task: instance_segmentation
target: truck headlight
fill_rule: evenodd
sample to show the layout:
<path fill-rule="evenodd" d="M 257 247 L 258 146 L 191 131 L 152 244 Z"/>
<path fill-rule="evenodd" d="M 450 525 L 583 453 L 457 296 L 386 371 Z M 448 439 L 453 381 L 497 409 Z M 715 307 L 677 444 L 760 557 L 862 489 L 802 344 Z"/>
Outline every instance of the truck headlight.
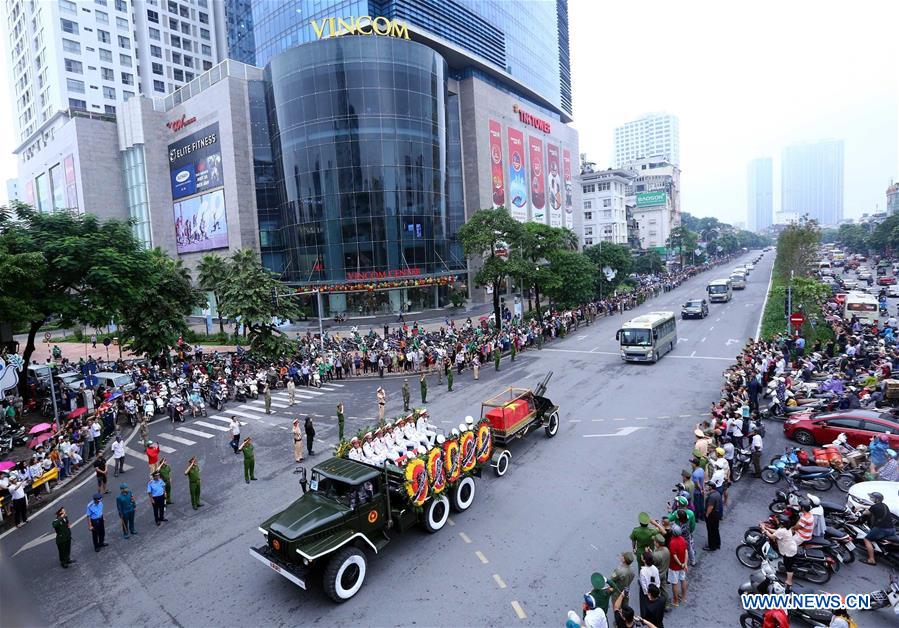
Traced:
<path fill-rule="evenodd" d="M 257 529 L 267 538 L 269 533 L 268 532 L 268 531 L 260 527 Z"/>

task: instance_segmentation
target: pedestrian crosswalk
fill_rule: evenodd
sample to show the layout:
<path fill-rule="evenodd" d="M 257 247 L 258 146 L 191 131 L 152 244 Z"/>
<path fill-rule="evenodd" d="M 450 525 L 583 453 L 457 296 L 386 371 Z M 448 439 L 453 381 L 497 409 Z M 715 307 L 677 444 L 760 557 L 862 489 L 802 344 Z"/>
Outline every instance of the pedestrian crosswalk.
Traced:
<path fill-rule="evenodd" d="M 152 435 L 152 439 L 157 441 L 161 452 L 171 454 L 177 452 L 177 446 L 192 447 L 203 441 L 227 435 L 232 417 L 236 417 L 242 426 L 261 423 L 265 425 L 278 427 L 285 430 L 289 429 L 289 425 L 281 425 L 270 422 L 267 417 L 284 419 L 285 415 L 302 412 L 303 404 L 310 401 L 319 401 L 328 393 L 339 392 L 345 385 L 341 383 L 329 382 L 318 388 L 297 387 L 294 396 L 294 404 L 290 404 L 290 395 L 284 388 L 272 391 L 271 414 L 266 415 L 264 398 L 250 399 L 239 405 L 233 402 L 218 414 L 212 414 L 194 419 L 189 419 L 187 425 L 172 425 L 173 429 Z M 125 451 L 128 460 L 137 459 L 144 465 L 148 464 L 146 453 L 127 447 Z M 126 463 L 125 470 L 135 468 Z M 333 445 L 323 444 L 326 448 Z"/>

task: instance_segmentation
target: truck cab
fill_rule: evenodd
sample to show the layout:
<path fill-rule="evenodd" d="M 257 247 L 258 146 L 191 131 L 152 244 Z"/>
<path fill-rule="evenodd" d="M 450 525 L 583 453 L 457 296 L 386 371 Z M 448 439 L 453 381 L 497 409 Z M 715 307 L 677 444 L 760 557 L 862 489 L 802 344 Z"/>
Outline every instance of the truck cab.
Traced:
<path fill-rule="evenodd" d="M 447 523 L 451 505 L 458 512 L 468 509 L 474 498 L 474 481 L 470 475 L 463 475 L 452 490 L 429 497 L 419 509 L 412 505 L 407 495 L 403 470 L 388 463 L 381 467 L 337 456 L 313 467 L 307 491 L 303 478 L 304 494 L 286 508 L 265 520 L 258 528 L 265 538 L 265 545 L 249 548 L 252 556 L 302 589 L 306 589 L 313 570 L 321 567 L 324 590 L 334 602 L 344 602 L 356 594 L 364 582 L 367 566 L 367 553 L 378 554 L 394 536 L 422 523 L 428 532 L 437 532 Z"/>

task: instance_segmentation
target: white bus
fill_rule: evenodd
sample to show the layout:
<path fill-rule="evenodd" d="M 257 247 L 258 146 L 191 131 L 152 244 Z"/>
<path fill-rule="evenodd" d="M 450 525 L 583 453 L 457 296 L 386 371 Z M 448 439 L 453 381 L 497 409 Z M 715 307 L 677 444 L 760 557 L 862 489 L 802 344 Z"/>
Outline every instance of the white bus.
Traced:
<path fill-rule="evenodd" d="M 857 317 L 862 324 L 873 324 L 879 322 L 880 317 L 879 312 L 879 303 L 877 298 L 872 295 L 855 291 L 850 291 L 846 296 L 844 302 L 843 317 L 845 321 L 850 321 L 853 316 Z"/>
<path fill-rule="evenodd" d="M 677 343 L 676 320 L 674 312 L 661 311 L 645 314 L 626 322 L 616 333 L 616 338 L 619 342 L 621 359 L 627 361 L 657 362 L 664 354 L 673 350 Z"/>
<path fill-rule="evenodd" d="M 732 285 L 730 279 L 717 279 L 710 282 L 706 288 L 710 302 L 729 302 L 732 297 Z"/>
<path fill-rule="evenodd" d="M 744 273 L 735 271 L 730 277 L 729 279 L 733 290 L 740 290 L 745 289 L 746 285 L 746 279 Z"/>

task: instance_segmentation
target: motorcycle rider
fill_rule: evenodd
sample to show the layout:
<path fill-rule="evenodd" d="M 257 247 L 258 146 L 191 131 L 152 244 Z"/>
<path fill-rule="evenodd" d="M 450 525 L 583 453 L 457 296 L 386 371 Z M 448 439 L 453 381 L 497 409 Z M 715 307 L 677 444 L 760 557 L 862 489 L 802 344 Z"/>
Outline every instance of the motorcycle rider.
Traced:
<path fill-rule="evenodd" d="M 777 547 L 778 552 L 783 559 L 783 566 L 786 573 L 785 587 L 787 593 L 791 593 L 794 571 L 794 565 L 795 557 L 798 552 L 798 547 L 799 543 L 789 526 L 789 518 L 783 516 L 778 518 L 778 528 L 773 530 L 767 522 L 762 522 L 760 526 L 762 531 L 770 541 L 773 541 Z"/>
<path fill-rule="evenodd" d="M 873 541 L 878 541 L 894 535 L 896 531 L 889 508 L 883 502 L 884 496 L 878 492 L 873 492 L 868 495 L 873 503 L 867 510 L 870 530 L 867 535 L 863 540 L 867 553 L 867 558 L 866 563 L 872 565 L 876 564 L 874 553 Z"/>

